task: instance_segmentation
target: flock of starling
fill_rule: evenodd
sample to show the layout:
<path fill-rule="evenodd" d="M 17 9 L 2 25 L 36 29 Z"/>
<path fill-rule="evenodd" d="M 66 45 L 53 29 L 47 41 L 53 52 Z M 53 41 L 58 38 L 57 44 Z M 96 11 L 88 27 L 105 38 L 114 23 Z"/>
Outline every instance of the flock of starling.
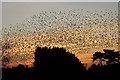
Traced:
<path fill-rule="evenodd" d="M 25 20 L 24 23 L 16 23 L 16 25 L 9 24 L 11 25 L 9 27 L 3 26 L 2 33 L 2 47 L 3 53 L 2 51 L 2 56 L 8 56 L 10 57 L 10 61 L 8 62 L 19 62 L 19 61 L 23 62 L 29 59 L 33 59 L 34 57 L 34 53 L 36 49 L 36 47 L 46 47 L 50 48 L 57 47 L 62 47 L 66 49 L 66 51 L 70 52 L 76 55 L 82 54 L 86 54 L 90 53 L 93 54 L 97 50 L 102 49 L 102 50 L 106 48 L 113 49 L 117 49 L 118 45 L 118 18 L 117 11 L 109 10 L 96 10 L 92 11 L 81 9 L 72 9 L 74 10 L 62 11 L 57 10 L 45 11 L 41 11 L 39 14 L 31 16 L 30 19 Z"/>

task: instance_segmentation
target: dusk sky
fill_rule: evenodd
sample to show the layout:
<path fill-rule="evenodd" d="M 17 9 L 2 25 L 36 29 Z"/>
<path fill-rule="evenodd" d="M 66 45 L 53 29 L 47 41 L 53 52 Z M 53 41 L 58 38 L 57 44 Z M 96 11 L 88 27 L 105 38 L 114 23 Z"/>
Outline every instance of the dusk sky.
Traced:
<path fill-rule="evenodd" d="M 15 3 L 4 2 L 2 6 L 2 12 L 3 34 L 2 39 L 3 43 L 2 44 L 6 46 L 6 41 L 10 42 L 11 46 L 11 48 L 8 52 L 12 54 L 10 55 L 16 54 L 20 54 L 18 55 L 24 54 L 21 56 L 19 56 L 19 59 L 15 58 L 16 56 L 13 57 L 13 61 L 11 58 L 11 62 L 16 62 L 16 59 L 19 60 L 28 59 L 30 58 L 31 61 L 33 61 L 33 57 L 31 57 L 32 56 L 36 46 L 45 47 L 45 46 L 50 47 L 62 47 L 66 49 L 67 51 L 77 55 L 76 56 L 83 62 L 88 63 L 91 61 L 90 57 L 96 51 L 101 51 L 105 48 L 117 49 L 116 47 L 118 46 L 117 42 L 118 38 L 117 31 L 118 30 L 117 25 L 118 4 L 117 2 L 89 2 L 71 2 L 73 3 L 67 2 L 63 3 L 63 2 L 59 3 L 55 2 L 54 3 L 46 2 L 48 3 L 38 2 L 13 2 Z M 82 55 L 81 57 L 81 54 L 88 54 L 86 55 Z M 28 57 L 24 57 L 28 55 L 29 55 L 29 57 Z M 43 35 L 45 36 L 43 39 Z"/>
<path fill-rule="evenodd" d="M 41 73 L 44 75 L 41 71 L 48 73 L 52 71 L 56 74 L 56 72 L 60 73 L 61 71 L 60 77 L 64 72 L 66 77 L 67 72 L 73 76 L 73 73 L 79 72 L 80 77 L 89 78 L 83 73 L 87 73 L 87 75 L 92 75 L 92 79 L 95 75 L 90 72 L 101 73 L 105 76 L 110 72 L 112 72 L 106 77 L 107 79 L 110 75 L 114 76 L 111 73 L 115 73 L 115 71 L 120 72 L 120 62 L 119 39 L 119 23 L 118 25 L 119 19 L 118 12 L 119 12 L 118 8 L 119 4 L 118 0 L 0 0 L 0 55 L 2 59 L 0 61 L 0 68 L 3 69 L 3 79 L 8 80 L 15 80 L 11 77 L 21 78 L 22 79 L 21 75 L 27 79 L 33 77 L 38 77 L 37 76 L 41 78 L 37 72 Z M 85 77 L 81 75 L 82 73 Z M 118 76 L 116 76 L 116 74 L 114 78 Z M 102 80 L 102 74 L 101 77 Z"/>
<path fill-rule="evenodd" d="M 24 3 L 17 2 L 11 3 L 6 3 L 8 2 L 4 3 L 3 2 L 2 9 L 3 9 L 2 12 L 3 13 L 2 17 L 3 25 L 7 25 L 11 24 L 15 25 L 13 24 L 24 22 L 25 19 L 28 18 L 33 15 L 38 14 L 41 10 L 45 11 L 46 10 L 60 10 L 58 9 L 62 10 L 77 9 L 77 8 L 82 9 L 92 10 L 96 10 L 97 8 L 97 10 L 108 9 L 113 9 L 113 10 L 117 9 L 118 5 L 117 7 L 117 2 L 115 2 L 109 3 L 111 2 L 103 3 L 98 2 L 94 3 L 96 2 L 90 3 L 77 3 L 79 2 L 75 3 L 55 3 L 57 2 L 53 3 L 30 3 L 31 2 L 26 3 L 22 2 Z"/>

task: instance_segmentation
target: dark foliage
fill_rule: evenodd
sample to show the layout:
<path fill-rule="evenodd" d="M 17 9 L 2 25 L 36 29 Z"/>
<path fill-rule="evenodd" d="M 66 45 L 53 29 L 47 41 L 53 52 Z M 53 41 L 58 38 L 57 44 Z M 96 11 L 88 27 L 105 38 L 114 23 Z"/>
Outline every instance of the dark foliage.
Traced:
<path fill-rule="evenodd" d="M 119 51 L 115 52 L 113 51 L 115 50 L 108 50 L 104 49 L 103 51 L 106 53 L 96 52 L 95 55 L 94 53 L 92 58 L 94 62 L 95 60 L 99 59 L 99 63 L 102 67 L 102 61 L 105 61 L 107 65 L 112 64 L 119 63 L 120 61 L 120 55 Z"/>
<path fill-rule="evenodd" d="M 117 79 L 119 78 L 120 66 L 120 53 L 113 50 L 104 50 L 105 53 L 97 52 L 94 54 L 93 55 L 93 61 L 100 59 L 101 60 L 99 64 L 98 65 L 94 64 L 87 70 L 85 69 L 81 63 L 75 56 L 75 55 L 68 52 L 62 48 L 57 48 L 49 49 L 45 47 L 46 48 L 42 48 L 38 47 L 36 50 L 35 54 L 35 58 L 34 67 L 32 68 L 25 67 L 22 65 L 17 66 L 19 67 L 13 67 L 12 69 L 8 68 L 7 69 L 3 68 L 2 70 L 3 72 L 2 76 L 3 74 L 2 80 L 16 80 L 20 79 L 21 80 L 25 79 L 30 80 L 28 79 L 39 80 L 48 78 L 51 79 L 62 79 L 81 78 L 85 80 L 88 79 L 107 79 L 107 80 L 112 78 Z M 104 65 L 103 66 L 102 61 L 105 61 L 106 63 L 106 65 Z"/>
<path fill-rule="evenodd" d="M 106 53 L 97 52 L 94 54 L 93 55 L 93 59 L 92 57 L 93 61 L 94 61 L 98 59 L 101 61 L 99 61 L 100 63 L 98 65 L 94 64 L 89 68 L 87 72 L 89 73 L 87 74 L 91 74 L 91 73 L 95 76 L 97 76 L 101 78 L 105 77 L 104 78 L 104 79 L 108 79 L 112 78 L 117 79 L 119 78 L 120 66 L 120 52 L 119 51 L 115 52 L 113 51 L 115 50 L 108 50 L 104 49 L 103 51 Z M 104 65 L 103 66 L 102 61 L 106 62 L 106 65 Z"/>
<path fill-rule="evenodd" d="M 9 63 L 10 59 L 10 57 L 8 53 L 7 55 L 3 56 L 2 57 L 2 66 L 5 66 L 5 64 Z"/>
<path fill-rule="evenodd" d="M 37 51 L 33 54 L 35 54 L 35 59 L 34 66 L 35 67 L 31 68 L 26 67 L 25 69 L 23 65 L 18 65 L 20 66 L 10 69 L 11 68 L 4 69 L 3 67 L 3 78 L 1 79 L 6 80 L 12 80 L 25 79 L 29 80 L 28 79 L 34 78 L 34 80 L 38 80 L 44 77 L 45 78 L 49 77 L 54 78 L 55 76 L 62 77 L 68 77 L 70 78 L 74 76 L 72 75 L 78 75 L 82 77 L 86 71 L 83 65 L 79 60 L 79 59 L 76 58 L 75 55 L 68 52 L 62 48 L 57 48 L 49 49 L 45 47 L 46 48 L 41 48 L 39 47 L 35 50 Z"/>
<path fill-rule="evenodd" d="M 81 65 L 81 63 L 77 57 L 75 57 L 75 55 L 68 52 L 62 48 L 55 48 L 51 49 L 43 48 L 38 47 L 35 53 L 35 60 L 34 64 L 36 69 L 39 69 L 40 68 L 45 71 L 45 70 L 47 71 L 51 70 L 49 71 L 53 71 L 57 72 L 55 71 L 64 72 L 81 72 L 83 71 L 84 73 L 84 68 L 82 63 Z M 40 63 L 38 62 L 39 60 L 40 62 Z"/>

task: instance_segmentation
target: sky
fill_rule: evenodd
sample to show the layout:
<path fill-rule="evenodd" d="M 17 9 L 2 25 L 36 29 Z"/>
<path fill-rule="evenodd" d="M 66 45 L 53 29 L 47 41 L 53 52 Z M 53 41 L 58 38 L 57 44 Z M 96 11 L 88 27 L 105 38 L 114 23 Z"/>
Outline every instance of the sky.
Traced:
<path fill-rule="evenodd" d="M 68 3 L 68 2 L 65 3 L 56 3 L 56 2 L 60 2 L 60 1 L 64 2 L 64 1 L 68 1 L 68 0 L 65 0 L 63 1 L 63 0 L 50 0 L 50 1 L 49 0 L 44 0 L 44 2 L 46 2 L 46 3 L 42 3 L 42 2 L 40 2 L 38 3 L 38 2 L 32 2 L 32 1 L 38 1 L 38 0 L 24 0 L 24 1 L 29 1 L 29 2 L 22 2 L 22 0 L 21 0 L 21 2 L 17 2 L 20 1 L 20 0 L 1 0 L 3 3 L 2 3 L 2 7 L 0 7 L 0 10 L 1 10 L 0 16 L 1 15 L 1 18 L 0 21 L 1 23 L 0 24 L 2 24 L 2 25 L 0 25 L 0 33 L 2 29 L 2 25 L 4 26 L 9 26 L 9 24 L 12 24 L 15 25 L 16 23 L 21 23 L 24 22 L 24 20 L 30 18 L 30 16 L 35 15 L 35 14 L 38 14 L 41 10 L 50 10 L 50 9 L 53 10 L 53 9 L 66 9 L 67 10 L 67 9 L 85 8 L 85 9 L 105 9 L 106 8 L 106 9 L 113 9 L 117 7 L 117 0 L 105 0 L 106 2 L 100 3 L 100 0 L 89 0 L 89 2 L 87 2 L 87 0 L 83 1 L 87 3 L 80 3 L 80 2 L 79 3 L 75 1 L 81 1 L 82 2 L 83 0 L 69 0 L 69 2 L 72 2 L 72 3 Z M 50 1 L 57 1 L 53 3 L 49 3 Z M 76 2 L 76 3 L 73 3 L 72 1 Z M 43 0 L 39 0 L 39 1 L 43 1 Z M 95 2 L 95 1 L 99 1 L 99 2 Z M 116 2 L 112 2 L 112 1 L 116 1 Z M 46 1 L 49 1 L 49 2 L 46 2 Z M 1 6 L 1 3 L 0 3 L 0 6 Z M 101 2 L 103 1 L 101 0 Z M 13 1 L 13 3 L 11 3 Z M 91 3 L 89 3 L 91 1 Z M 107 1 L 109 1 L 108 3 Z M 14 2 L 14 1 L 16 1 Z M 92 2 L 94 2 L 92 3 Z M 10 1 L 11 1 L 11 2 Z M 2 14 L 2 15 L 1 15 Z"/>
<path fill-rule="evenodd" d="M 2 3 L 2 8 L 0 7 L 1 12 L 0 15 L 2 14 L 0 22 L 2 21 L 2 23 L 0 23 L 1 24 L 6 25 L 4 26 L 9 26 L 9 24 L 11 24 L 15 25 L 16 23 L 20 23 L 25 22 L 23 21 L 33 15 L 37 14 L 42 10 L 46 10 L 61 9 L 59 10 L 64 9 L 64 10 L 71 9 L 81 8 L 94 10 L 95 9 L 115 9 L 117 8 L 117 4 L 118 0 L 52 0 L 50 1 L 57 2 L 62 2 L 60 1 L 65 2 L 63 1 L 67 2 L 65 1 L 69 2 L 67 1 L 73 2 L 80 1 L 87 2 L 87 3 L 79 3 L 80 2 L 74 3 L 47 3 L 49 2 L 45 3 L 38 3 L 39 2 L 33 3 L 29 3 L 35 1 L 39 1 L 37 0 L 0 0 L 4 3 Z M 21 1 L 28 1 L 30 2 L 25 3 L 26 2 L 20 3 L 22 2 Z M 0 33 L 2 29 L 1 30 L 2 26 L 0 26 Z M 44 2 L 48 1 L 51 2 L 48 0 L 44 0 L 44 1 Z M 104 3 L 105 2 L 103 1 L 109 2 L 111 3 Z M 88 3 L 89 2 L 91 2 L 91 1 L 95 3 Z M 10 2 L 14 2 L 15 3 L 10 3 Z M 41 1 L 43 1 L 43 0 L 38 0 Z M 102 2 L 103 2 L 103 3 L 99 3 Z M 1 7 L 1 2 L 0 5 Z M 17 2 L 19 1 L 20 1 L 20 2 Z"/>
<path fill-rule="evenodd" d="M 81 2 L 77 3 L 79 2 L 75 3 L 55 3 L 57 2 L 53 3 L 48 3 L 50 2 L 45 3 L 39 2 L 40 3 L 36 2 L 34 3 L 26 2 L 28 3 L 23 2 L 19 3 L 21 2 L 9 3 L 5 2 L 4 4 L 3 2 L 2 9 L 2 15 L 3 13 L 2 17 L 3 25 L 8 26 L 10 25 L 8 24 L 13 24 L 13 25 L 17 23 L 24 22 L 24 20 L 28 18 L 33 15 L 38 14 L 41 10 L 45 11 L 43 10 L 55 10 L 55 9 L 59 10 L 64 9 L 62 10 L 75 9 L 77 8 L 90 9 L 88 10 L 93 9 L 91 10 L 96 9 L 115 9 L 117 7 L 117 3 L 116 2 L 108 3 L 104 3 L 106 2 L 102 3 L 96 2 L 97 3 L 92 2 L 94 3 L 85 2 L 87 3 L 79 3 Z"/>
<path fill-rule="evenodd" d="M 1 37 L 2 25 L 2 3 L 0 1 L 0 37 Z"/>
<path fill-rule="evenodd" d="M 2 29 L 2 24 L 1 26 L 2 22 L 2 9 L 1 2 L 119 2 L 119 0 L 0 0 L 0 33 Z"/>

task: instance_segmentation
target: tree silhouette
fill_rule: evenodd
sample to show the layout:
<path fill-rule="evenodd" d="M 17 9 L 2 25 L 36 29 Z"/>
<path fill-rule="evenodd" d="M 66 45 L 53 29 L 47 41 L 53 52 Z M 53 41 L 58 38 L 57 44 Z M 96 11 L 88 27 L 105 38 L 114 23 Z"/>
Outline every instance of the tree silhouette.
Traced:
<path fill-rule="evenodd" d="M 11 58 L 10 58 L 9 54 L 4 55 L 6 56 L 2 56 L 2 66 L 6 67 L 4 66 L 8 63 L 9 63 Z"/>
<path fill-rule="evenodd" d="M 3 69 L 3 79 L 1 80 L 18 80 L 18 79 L 22 80 L 23 78 L 28 80 L 32 78 L 34 78 L 34 80 L 40 80 L 41 78 L 45 78 L 49 76 L 52 78 L 54 78 L 56 76 L 65 78 L 63 77 L 70 77 L 68 78 L 73 77 L 79 75 L 82 77 L 85 75 L 86 70 L 83 65 L 75 55 L 71 53 L 67 52 L 62 48 L 52 48 L 52 49 L 44 47 L 45 48 L 37 47 L 36 52 L 33 54 L 35 54 L 35 58 L 34 67 L 30 68 L 26 67 L 23 66 L 25 65 L 19 65 L 16 67 L 11 68 L 13 69 L 7 68 L 8 69 L 3 68 L 2 71 Z"/>
<path fill-rule="evenodd" d="M 104 59 L 106 59 L 106 63 L 108 64 L 112 64 L 119 63 L 120 61 L 120 55 L 119 51 L 115 52 L 113 51 L 115 50 L 106 50 L 104 49 L 105 54 Z"/>
<path fill-rule="evenodd" d="M 113 51 L 115 50 L 108 50 L 104 49 L 103 51 L 106 53 L 97 52 L 94 54 L 93 55 L 92 60 L 93 58 L 93 62 L 97 60 L 98 59 L 99 59 L 99 63 L 101 67 L 102 65 L 102 61 L 103 61 L 107 62 L 105 63 L 109 65 L 109 64 L 113 64 L 118 63 L 120 62 L 120 55 L 119 51 L 115 52 Z"/>
<path fill-rule="evenodd" d="M 95 54 L 93 54 L 93 58 L 92 56 L 93 62 L 98 59 L 99 59 L 99 63 L 101 67 L 102 65 L 102 61 L 104 61 L 104 58 L 103 58 L 105 54 L 100 52 L 95 52 Z"/>
<path fill-rule="evenodd" d="M 44 70 L 49 71 L 51 70 L 57 72 L 55 71 L 66 72 L 80 72 L 85 71 L 85 69 L 83 65 L 82 63 L 81 65 L 81 63 L 77 57 L 75 57 L 75 55 L 68 52 L 62 48 L 54 48 L 50 49 L 45 47 L 43 48 L 37 47 L 35 54 L 34 52 L 35 56 L 35 60 L 34 65 L 36 69 L 40 69 L 46 71 Z"/>

